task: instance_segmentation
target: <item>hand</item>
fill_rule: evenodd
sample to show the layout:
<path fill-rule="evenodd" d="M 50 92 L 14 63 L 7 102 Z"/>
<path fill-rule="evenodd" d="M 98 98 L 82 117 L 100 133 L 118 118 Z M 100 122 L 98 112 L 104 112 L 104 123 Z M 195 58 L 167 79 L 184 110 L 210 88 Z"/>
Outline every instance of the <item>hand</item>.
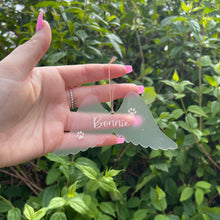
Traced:
<path fill-rule="evenodd" d="M 71 133 L 63 131 L 69 131 L 71 124 L 76 118 L 80 117 L 79 113 L 70 111 L 70 96 L 69 89 L 71 86 L 73 96 L 76 101 L 77 107 L 85 97 L 89 94 L 95 94 L 103 102 L 109 101 L 109 90 L 107 85 L 76 87 L 82 84 L 108 78 L 108 65 L 104 64 L 95 64 L 68 66 L 34 67 L 48 49 L 51 41 L 51 32 L 49 24 L 44 20 L 42 29 L 37 32 L 29 41 L 15 49 L 13 52 L 0 62 L 0 167 L 14 165 L 43 155 L 53 151 L 62 144 L 63 148 L 71 146 L 72 148 L 77 147 L 76 143 L 71 139 Z M 118 84 L 113 86 L 115 99 L 122 98 L 130 91 L 138 92 L 138 87 L 133 84 Z M 112 79 L 126 74 L 126 69 L 124 66 L 111 64 L 110 69 Z M 100 145 L 112 145 L 118 143 L 120 139 L 111 134 L 107 134 L 105 141 Z"/>

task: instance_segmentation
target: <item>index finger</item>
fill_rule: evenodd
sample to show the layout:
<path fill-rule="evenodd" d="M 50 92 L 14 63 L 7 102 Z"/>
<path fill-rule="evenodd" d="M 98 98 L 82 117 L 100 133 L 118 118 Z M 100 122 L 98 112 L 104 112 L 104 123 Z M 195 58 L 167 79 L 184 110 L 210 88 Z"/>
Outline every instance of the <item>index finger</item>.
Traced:
<path fill-rule="evenodd" d="M 56 69 L 64 80 L 66 85 L 66 87 L 72 87 L 80 85 L 87 83 L 103 80 L 109 78 L 109 70 L 110 72 L 110 78 L 115 78 L 120 77 L 126 74 L 127 73 L 132 72 L 132 67 L 130 66 L 126 66 L 118 64 L 85 64 L 83 65 L 77 65 L 59 66 L 55 67 Z"/>

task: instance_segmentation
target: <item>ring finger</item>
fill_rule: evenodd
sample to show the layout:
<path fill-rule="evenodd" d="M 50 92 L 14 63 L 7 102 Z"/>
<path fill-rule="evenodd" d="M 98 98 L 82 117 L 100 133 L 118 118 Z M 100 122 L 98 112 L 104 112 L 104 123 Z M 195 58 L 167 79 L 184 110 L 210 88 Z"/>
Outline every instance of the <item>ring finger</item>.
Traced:
<path fill-rule="evenodd" d="M 138 86 L 134 84 L 113 84 L 112 87 L 109 85 L 102 85 L 86 86 L 71 88 L 70 89 L 66 91 L 69 102 L 70 109 L 73 104 L 72 102 L 74 99 L 74 107 L 79 107 L 81 103 L 87 96 L 92 95 L 96 96 L 101 103 L 110 101 L 110 92 L 112 88 L 113 100 L 117 99 L 124 98 L 128 92 L 135 92 L 140 94 L 144 92 L 144 87 L 142 86 Z"/>

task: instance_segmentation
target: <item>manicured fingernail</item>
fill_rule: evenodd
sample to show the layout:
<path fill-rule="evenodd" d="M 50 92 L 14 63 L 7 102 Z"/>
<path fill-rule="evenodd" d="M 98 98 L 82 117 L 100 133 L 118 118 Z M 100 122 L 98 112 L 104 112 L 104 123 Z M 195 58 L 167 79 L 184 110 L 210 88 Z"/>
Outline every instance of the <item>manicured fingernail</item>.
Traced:
<path fill-rule="evenodd" d="M 37 21 L 36 29 L 36 33 L 37 32 L 41 30 L 43 26 L 43 12 L 42 10 L 39 14 Z"/>
<path fill-rule="evenodd" d="M 134 70 L 133 69 L 131 65 L 127 65 L 125 66 L 126 70 L 126 74 L 130 73 Z"/>
<path fill-rule="evenodd" d="M 143 87 L 145 86 L 137 86 L 138 88 L 138 93 L 140 94 L 144 93 L 145 88 Z"/>
<path fill-rule="evenodd" d="M 143 121 L 141 116 L 135 116 L 135 120 L 133 126 L 135 127 L 139 127 L 142 123 Z"/>
<path fill-rule="evenodd" d="M 125 138 L 121 138 L 121 137 L 117 139 L 117 144 L 121 144 L 125 142 Z"/>

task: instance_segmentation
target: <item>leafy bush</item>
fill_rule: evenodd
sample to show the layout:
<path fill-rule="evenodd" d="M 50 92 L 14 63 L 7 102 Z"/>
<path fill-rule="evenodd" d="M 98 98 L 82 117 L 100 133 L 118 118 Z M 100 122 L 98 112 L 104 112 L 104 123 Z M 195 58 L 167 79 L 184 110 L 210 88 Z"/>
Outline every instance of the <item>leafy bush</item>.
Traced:
<path fill-rule="evenodd" d="M 1 3 L 0 20 L 1 27 L 0 34 L 0 57 L 7 55 L 14 47 L 30 38 L 34 33 L 36 20 L 40 9 L 44 9 L 45 19 L 51 24 L 53 37 L 50 49 L 38 65 L 59 65 L 84 63 L 109 62 L 112 56 L 116 56 L 118 63 L 131 64 L 134 69 L 133 73 L 116 80 L 118 82 L 127 82 L 141 84 L 146 87 L 143 97 L 147 103 L 152 102 L 156 96 L 156 100 L 149 105 L 158 124 L 167 135 L 178 143 L 179 147 L 176 151 L 166 151 L 146 149 L 130 144 L 117 145 L 101 148 L 90 149 L 75 156 L 56 157 L 51 154 L 15 167 L 1 169 L 0 208 L 0 219 L 73 219 L 77 220 L 84 219 L 108 220 L 113 219 L 124 220 L 128 219 L 137 220 L 147 219 L 164 220 L 177 220 L 198 219 L 211 220 L 220 218 L 220 174 L 220 78 L 219 15 L 220 5 L 217 0 L 173 1 L 161 1 L 157 0 L 141 1 L 83 1 L 26 1 L 22 11 L 16 11 L 16 6 L 20 1 Z M 15 23 L 14 17 L 18 18 Z"/>

